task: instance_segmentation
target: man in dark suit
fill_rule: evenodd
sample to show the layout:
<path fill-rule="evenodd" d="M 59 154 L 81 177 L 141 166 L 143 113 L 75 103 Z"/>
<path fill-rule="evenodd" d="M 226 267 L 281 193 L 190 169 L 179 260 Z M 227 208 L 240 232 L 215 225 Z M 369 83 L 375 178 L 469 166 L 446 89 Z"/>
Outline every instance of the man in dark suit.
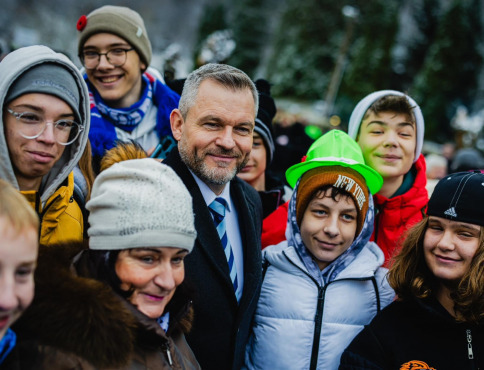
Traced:
<path fill-rule="evenodd" d="M 258 106 L 258 95 L 254 84 L 246 74 L 230 65 L 208 64 L 191 73 L 186 80 L 178 109 L 173 110 L 170 118 L 173 135 L 178 143 L 178 150 L 174 149 L 164 161 L 176 171 L 192 195 L 195 217 L 195 224 L 198 236 L 192 254 L 185 259 L 186 278 L 195 289 L 194 305 L 195 315 L 194 325 L 187 339 L 203 370 L 239 369 L 242 364 L 251 321 L 259 297 L 261 282 L 261 223 L 262 209 L 259 196 L 253 188 L 235 176 L 247 163 L 252 145 L 253 129 Z"/>

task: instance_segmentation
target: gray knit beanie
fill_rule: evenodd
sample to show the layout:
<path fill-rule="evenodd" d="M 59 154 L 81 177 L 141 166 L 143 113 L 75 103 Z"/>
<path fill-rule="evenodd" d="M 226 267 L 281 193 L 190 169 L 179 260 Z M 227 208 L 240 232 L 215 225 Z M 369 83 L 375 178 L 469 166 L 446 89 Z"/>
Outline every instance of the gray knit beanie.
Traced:
<path fill-rule="evenodd" d="M 75 121 L 80 124 L 85 121 L 81 118 L 80 111 L 80 88 L 73 75 L 61 64 L 46 62 L 34 66 L 19 76 L 11 85 L 6 95 L 5 104 L 9 103 L 22 95 L 33 93 L 39 93 L 52 95 L 66 102 L 73 111 L 75 117 Z"/>
<path fill-rule="evenodd" d="M 416 145 L 414 162 L 417 161 L 421 153 L 424 137 L 424 130 L 425 128 L 423 116 L 419 106 L 411 97 L 399 91 L 393 90 L 380 90 L 372 93 L 368 95 L 359 102 L 354 109 L 350 117 L 348 131 L 349 136 L 356 140 L 362 120 L 369 107 L 376 101 L 381 98 L 388 95 L 405 96 L 413 108 L 413 112 L 416 120 Z"/>
<path fill-rule="evenodd" d="M 86 16 L 84 15 L 80 17 L 77 23 L 77 30 L 79 31 L 78 46 L 78 55 L 81 55 L 84 44 L 88 38 L 95 34 L 104 32 L 114 34 L 126 40 L 137 52 L 141 60 L 145 63 L 147 68 L 150 65 L 152 56 L 152 47 L 142 18 L 139 13 L 127 7 L 106 5 L 95 10 Z"/>
<path fill-rule="evenodd" d="M 150 158 L 123 161 L 115 164 L 100 173 L 94 182 L 90 201 L 86 205 L 86 209 L 90 212 L 88 233 L 90 250 L 118 250 L 148 247 L 170 247 L 186 249 L 190 252 L 193 248 L 196 237 L 192 204 L 192 199 L 183 182 L 171 168 Z"/>

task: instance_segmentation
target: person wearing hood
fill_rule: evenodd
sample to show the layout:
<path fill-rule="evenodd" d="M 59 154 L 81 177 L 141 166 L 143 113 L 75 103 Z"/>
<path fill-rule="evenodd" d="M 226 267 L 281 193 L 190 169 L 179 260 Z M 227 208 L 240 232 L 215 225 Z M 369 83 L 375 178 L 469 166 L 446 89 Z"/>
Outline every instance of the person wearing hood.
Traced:
<path fill-rule="evenodd" d="M 421 153 L 424 135 L 424 120 L 419 106 L 411 97 L 398 91 L 390 90 L 384 90 L 371 93 L 360 101 L 354 109 L 350 117 L 348 129 L 349 136 L 356 140 L 361 147 L 366 164 L 378 172 L 384 179 L 382 187 L 374 196 L 374 200 L 376 212 L 374 232 L 371 240 L 375 241 L 385 254 L 385 265 L 389 264 L 390 258 L 398 252 L 405 232 L 424 217 L 428 199 L 425 158 Z"/>
<path fill-rule="evenodd" d="M 91 108 L 92 127 L 89 136 L 91 142 L 94 168 L 97 174 L 99 170 L 99 164 L 106 151 L 114 147 L 117 140 L 126 141 L 134 140 L 142 146 L 145 151 L 151 152 L 159 145 L 157 157 L 164 158 L 169 150 L 176 146 L 170 127 L 170 114 L 173 109 L 177 108 L 180 96 L 165 84 L 159 72 L 149 67 L 152 59 L 152 48 L 143 19 L 137 12 L 127 7 L 107 5 L 96 9 L 87 15 L 82 15 L 77 22 L 78 38 L 78 54 L 85 71 L 84 77 L 89 89 Z"/>
<path fill-rule="evenodd" d="M 87 142 L 90 122 L 88 89 L 78 69 L 67 57 L 44 46 L 37 45 L 18 49 L 7 55 L 0 64 L 0 107 L 2 111 L 0 137 L 0 177 L 22 192 L 40 217 L 40 244 L 49 245 L 59 242 L 82 240 L 84 231 L 83 210 L 74 197 L 74 169 L 81 158 Z"/>
<path fill-rule="evenodd" d="M 351 341 L 376 314 L 393 300 L 394 294 L 386 279 L 387 268 L 380 267 L 384 261 L 383 253 L 376 244 L 369 241 L 373 228 L 374 211 L 371 194 L 380 190 L 383 180 L 377 172 L 365 165 L 360 148 L 345 132 L 332 130 L 317 140 L 309 149 L 306 160 L 289 168 L 286 173 L 289 184 L 295 187 L 290 201 L 286 234 L 287 240 L 263 250 L 264 279 L 246 352 L 244 369 L 337 369 L 341 353 Z"/>
<path fill-rule="evenodd" d="M 91 198 L 86 205 L 89 211 L 89 240 L 85 243 L 65 243 L 52 248 L 41 249 L 35 278 L 36 288 L 34 302 L 14 327 L 19 339 L 17 348 L 2 368 L 9 369 L 183 369 L 198 370 L 200 367 L 183 334 L 190 329 L 193 316 L 190 290 L 184 282 L 185 272 L 185 257 L 192 251 L 196 236 L 191 196 L 181 180 L 171 168 L 150 158 L 124 160 L 105 169 L 97 177 L 93 186 Z"/>
<path fill-rule="evenodd" d="M 420 369 L 459 370 L 484 369 L 484 273 L 484 209 L 481 204 L 484 191 L 484 175 L 480 171 L 452 173 L 440 180 L 436 186 L 429 201 L 426 217 L 410 230 L 388 274 L 389 281 L 399 298 L 379 313 L 367 327 L 356 336 L 341 357 L 340 370 Z"/>
<path fill-rule="evenodd" d="M 289 200 L 293 190 L 287 186 L 270 173 L 269 168 L 274 156 L 275 146 L 273 136 L 273 131 L 272 122 L 276 113 L 276 105 L 270 93 L 270 86 L 269 82 L 263 79 L 257 79 L 255 83 L 259 96 L 259 106 L 254 128 L 252 149 L 247 163 L 237 176 L 248 183 L 258 191 L 263 207 L 263 218 L 265 218 L 274 211 L 281 205 Z"/>

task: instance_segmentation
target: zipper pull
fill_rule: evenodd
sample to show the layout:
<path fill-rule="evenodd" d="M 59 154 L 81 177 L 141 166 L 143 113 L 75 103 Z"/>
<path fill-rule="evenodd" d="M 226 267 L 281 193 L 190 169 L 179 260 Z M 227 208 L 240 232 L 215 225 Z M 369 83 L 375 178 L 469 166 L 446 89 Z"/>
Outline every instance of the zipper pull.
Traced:
<path fill-rule="evenodd" d="M 167 347 L 166 350 L 168 361 L 170 366 L 174 365 L 173 364 L 171 355 L 169 347 Z"/>
<path fill-rule="evenodd" d="M 470 359 L 474 359 L 473 353 L 472 342 L 472 338 L 470 329 L 467 329 L 466 332 L 467 337 L 468 357 Z"/>

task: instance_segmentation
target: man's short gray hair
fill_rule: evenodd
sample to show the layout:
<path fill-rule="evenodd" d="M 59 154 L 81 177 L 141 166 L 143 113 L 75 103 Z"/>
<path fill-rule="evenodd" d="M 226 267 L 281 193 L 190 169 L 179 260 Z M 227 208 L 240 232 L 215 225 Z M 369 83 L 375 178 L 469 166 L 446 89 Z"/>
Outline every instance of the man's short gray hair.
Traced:
<path fill-rule="evenodd" d="M 248 89 L 250 90 L 254 100 L 255 110 L 255 114 L 257 114 L 258 108 L 258 93 L 255 85 L 251 79 L 242 71 L 229 65 L 223 64 L 210 63 L 205 65 L 204 65 L 189 74 L 185 82 L 179 103 L 179 109 L 183 118 L 186 119 L 189 110 L 195 103 L 201 83 L 205 80 L 211 80 L 218 83 L 223 86 L 234 91 Z"/>

